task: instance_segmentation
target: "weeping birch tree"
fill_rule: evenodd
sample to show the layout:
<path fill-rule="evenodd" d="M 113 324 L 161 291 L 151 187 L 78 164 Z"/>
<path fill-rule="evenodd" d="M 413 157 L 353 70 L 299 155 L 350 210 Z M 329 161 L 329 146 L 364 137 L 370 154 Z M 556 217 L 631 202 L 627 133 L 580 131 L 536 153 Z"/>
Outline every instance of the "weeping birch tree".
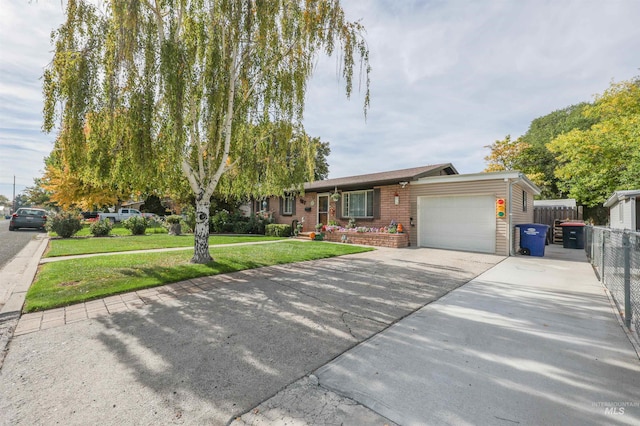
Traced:
<path fill-rule="evenodd" d="M 301 125 L 305 103 L 305 92 L 318 56 L 337 54 L 347 97 L 351 95 L 355 79 L 363 84 L 365 113 L 369 102 L 369 72 L 368 53 L 361 24 L 347 20 L 338 0 L 107 0 L 97 3 L 80 0 L 67 0 L 66 5 L 66 22 L 51 35 L 55 50 L 53 60 L 44 75 L 44 130 L 58 132 L 55 149 L 70 172 L 85 180 L 146 190 L 150 188 L 168 190 L 187 184 L 196 199 L 196 218 L 194 263 L 211 262 L 208 246 L 210 199 L 214 192 L 244 196 L 260 196 L 280 194 L 312 178 L 316 146 L 305 133 Z"/>

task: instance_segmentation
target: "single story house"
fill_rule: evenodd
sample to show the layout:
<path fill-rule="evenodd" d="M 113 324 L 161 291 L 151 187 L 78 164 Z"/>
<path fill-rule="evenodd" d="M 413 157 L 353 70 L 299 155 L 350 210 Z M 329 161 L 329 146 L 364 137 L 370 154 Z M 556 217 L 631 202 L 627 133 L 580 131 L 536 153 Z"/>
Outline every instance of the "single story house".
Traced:
<path fill-rule="evenodd" d="M 381 244 L 396 247 L 417 246 L 461 250 L 507 255 L 515 253 L 516 242 L 514 234 L 515 224 L 533 223 L 533 196 L 540 194 L 540 189 L 521 173 L 513 171 L 460 175 L 451 163 L 310 182 L 304 185 L 304 194 L 291 194 L 285 197 L 272 197 L 254 204 L 253 211 L 267 210 L 272 213 L 275 222 L 284 224 L 303 223 L 303 231 L 313 231 L 318 223 L 346 226 L 350 219 L 355 220 L 357 227 L 380 228 L 388 226 L 393 222 L 403 225 L 404 234 L 391 236 L 392 242 Z M 501 215 L 497 214 L 497 204 L 500 200 L 505 211 Z M 366 235 L 362 234 L 360 241 L 367 244 Z"/>
<path fill-rule="evenodd" d="M 625 229 L 629 230 L 640 231 L 640 217 L 637 213 L 640 209 L 640 190 L 623 190 L 619 191 L 615 191 L 603 205 L 609 209 L 609 226 L 614 229 Z"/>

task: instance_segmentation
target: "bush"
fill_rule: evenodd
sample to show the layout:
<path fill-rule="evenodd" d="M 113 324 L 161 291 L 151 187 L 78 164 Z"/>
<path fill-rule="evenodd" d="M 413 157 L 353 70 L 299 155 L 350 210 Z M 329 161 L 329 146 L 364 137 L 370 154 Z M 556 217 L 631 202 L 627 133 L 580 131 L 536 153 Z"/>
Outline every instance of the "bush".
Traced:
<path fill-rule="evenodd" d="M 265 235 L 269 236 L 282 237 L 290 237 L 292 233 L 291 225 L 285 224 L 268 224 L 265 228 Z"/>
<path fill-rule="evenodd" d="M 165 222 L 164 226 L 168 231 L 169 235 L 182 235 L 182 225 L 184 221 L 181 215 L 170 215 L 165 218 Z M 186 225 L 185 228 L 186 230 Z"/>
<path fill-rule="evenodd" d="M 218 233 L 225 232 L 225 224 L 230 223 L 230 216 L 228 211 L 224 210 L 220 210 L 211 216 L 211 224 L 210 231 Z"/>
<path fill-rule="evenodd" d="M 46 226 L 47 230 L 55 233 L 62 238 L 69 238 L 82 229 L 81 216 L 76 213 L 67 212 L 63 212 L 48 218 Z"/>
<path fill-rule="evenodd" d="M 169 215 L 171 216 L 166 216 L 165 221 L 166 223 L 171 224 L 176 224 L 181 222 L 182 218 L 180 215 Z"/>
<path fill-rule="evenodd" d="M 107 219 L 102 219 L 104 220 L 94 221 L 90 226 L 90 233 L 95 237 L 101 237 L 108 236 L 113 228 L 113 225 L 111 221 Z"/>
<path fill-rule="evenodd" d="M 183 210 L 183 218 L 182 225 L 191 232 L 195 232 L 196 222 L 196 212 L 194 207 L 189 206 Z"/>
<path fill-rule="evenodd" d="M 250 224 L 247 222 L 241 221 L 237 221 L 239 222 L 234 222 L 233 225 L 232 232 L 235 234 L 249 234 L 250 232 Z"/>
<path fill-rule="evenodd" d="M 127 229 L 131 231 L 132 235 L 144 235 L 148 224 L 146 218 L 139 216 L 132 216 L 122 222 L 123 226 Z"/>

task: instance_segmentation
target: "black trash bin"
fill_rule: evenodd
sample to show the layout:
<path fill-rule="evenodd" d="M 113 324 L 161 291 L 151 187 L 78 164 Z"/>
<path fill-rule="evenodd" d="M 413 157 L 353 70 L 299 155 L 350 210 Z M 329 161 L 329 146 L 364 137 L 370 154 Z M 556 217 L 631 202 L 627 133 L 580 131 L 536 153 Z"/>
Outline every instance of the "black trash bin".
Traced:
<path fill-rule="evenodd" d="M 562 227 L 563 235 L 563 248 L 580 249 L 584 249 L 584 230 L 585 224 L 580 222 L 565 222 L 558 225 Z"/>
<path fill-rule="evenodd" d="M 523 254 L 526 253 L 535 256 L 543 257 L 544 255 L 547 231 L 549 226 L 545 224 L 518 224 L 520 231 L 520 245 Z"/>

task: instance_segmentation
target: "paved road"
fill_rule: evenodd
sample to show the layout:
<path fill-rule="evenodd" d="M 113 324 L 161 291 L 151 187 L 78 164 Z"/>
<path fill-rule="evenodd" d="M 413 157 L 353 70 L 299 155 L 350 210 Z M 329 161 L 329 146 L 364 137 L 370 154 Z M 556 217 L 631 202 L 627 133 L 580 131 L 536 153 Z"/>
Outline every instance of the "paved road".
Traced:
<path fill-rule="evenodd" d="M 504 258 L 496 256 L 427 249 L 381 249 L 369 253 L 267 268 L 194 280 L 177 297 L 151 301 L 139 308 L 124 306 L 107 315 L 59 326 L 48 324 L 39 331 L 14 337 L 0 373 L 0 410 L 7 424 L 196 424 L 222 425 L 244 413 L 360 342 L 379 332 L 417 309 L 465 283 Z"/>
<path fill-rule="evenodd" d="M 2 219 L 0 221 L 0 269 L 19 252 L 33 237 L 41 232 L 41 231 L 27 229 L 23 229 L 12 232 L 8 231 L 9 221 Z"/>

